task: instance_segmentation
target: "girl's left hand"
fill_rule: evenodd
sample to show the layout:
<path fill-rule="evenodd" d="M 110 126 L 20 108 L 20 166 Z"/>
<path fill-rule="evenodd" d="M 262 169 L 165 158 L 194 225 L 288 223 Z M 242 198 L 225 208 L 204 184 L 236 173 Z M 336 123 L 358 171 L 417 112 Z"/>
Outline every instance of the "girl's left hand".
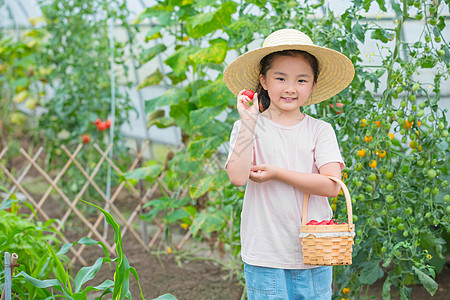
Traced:
<path fill-rule="evenodd" d="M 255 182 L 261 183 L 275 178 L 277 172 L 278 172 L 279 168 L 272 165 L 263 164 L 259 165 L 256 165 L 252 166 L 249 179 Z"/>

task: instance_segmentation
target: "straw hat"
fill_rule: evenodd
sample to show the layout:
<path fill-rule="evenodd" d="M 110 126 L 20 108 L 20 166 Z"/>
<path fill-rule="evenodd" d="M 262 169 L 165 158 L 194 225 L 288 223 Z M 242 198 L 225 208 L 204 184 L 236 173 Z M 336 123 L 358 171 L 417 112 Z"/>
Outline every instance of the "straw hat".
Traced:
<path fill-rule="evenodd" d="M 350 84 L 354 76 L 354 68 L 352 62 L 344 55 L 334 50 L 314 45 L 310 38 L 306 34 L 294 29 L 283 29 L 274 32 L 265 39 L 261 48 L 245 53 L 237 58 L 225 69 L 224 76 L 224 80 L 230 91 L 236 95 L 243 89 L 248 89 L 255 90 L 259 84 L 260 63 L 261 59 L 271 53 L 286 50 L 303 50 L 315 56 L 319 63 L 319 75 L 317 85 L 313 91 L 308 102 L 304 105 L 311 105 L 326 100 L 340 92 Z"/>

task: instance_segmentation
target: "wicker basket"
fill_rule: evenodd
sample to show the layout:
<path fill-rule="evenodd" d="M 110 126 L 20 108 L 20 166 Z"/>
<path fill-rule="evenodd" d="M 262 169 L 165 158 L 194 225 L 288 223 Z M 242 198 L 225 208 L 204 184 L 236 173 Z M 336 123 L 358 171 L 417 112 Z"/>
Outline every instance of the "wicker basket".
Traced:
<path fill-rule="evenodd" d="M 307 265 L 348 265 L 352 263 L 352 256 L 353 238 L 355 234 L 355 228 L 353 224 L 353 218 L 350 194 L 345 184 L 338 179 L 328 176 L 331 179 L 340 184 L 345 196 L 347 206 L 348 220 L 348 224 L 340 225 L 306 225 L 307 217 L 309 194 L 305 194 L 303 203 L 302 222 L 300 229 L 300 233 L 303 256 L 303 263 Z"/>

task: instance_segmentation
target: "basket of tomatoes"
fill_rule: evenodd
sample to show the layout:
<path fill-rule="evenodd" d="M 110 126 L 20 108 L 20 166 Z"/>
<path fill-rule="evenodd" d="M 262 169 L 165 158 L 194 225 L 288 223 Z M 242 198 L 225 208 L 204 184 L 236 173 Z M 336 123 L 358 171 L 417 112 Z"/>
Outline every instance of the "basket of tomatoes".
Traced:
<path fill-rule="evenodd" d="M 307 217 L 309 194 L 305 194 L 303 202 L 302 221 L 300 229 L 300 234 L 303 256 L 303 263 L 307 265 L 348 265 L 352 263 L 352 254 L 355 232 L 355 227 L 353 223 L 351 200 L 350 194 L 346 186 L 343 182 L 336 178 L 328 176 L 331 179 L 340 184 L 341 188 L 344 193 L 347 207 L 348 223 L 340 223 L 335 220 L 326 220 L 320 221 L 312 220 L 306 224 Z"/>

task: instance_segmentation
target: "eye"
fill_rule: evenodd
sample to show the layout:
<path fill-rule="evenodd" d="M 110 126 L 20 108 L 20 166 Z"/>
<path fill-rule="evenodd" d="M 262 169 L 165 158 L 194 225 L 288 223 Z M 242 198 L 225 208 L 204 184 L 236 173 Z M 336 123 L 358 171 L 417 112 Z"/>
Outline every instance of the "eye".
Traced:
<path fill-rule="evenodd" d="M 276 79 L 276 80 L 283 81 L 286 79 L 279 77 L 277 78 Z"/>
<path fill-rule="evenodd" d="M 307 81 L 303 79 L 298 80 L 299 83 L 306 83 Z"/>

